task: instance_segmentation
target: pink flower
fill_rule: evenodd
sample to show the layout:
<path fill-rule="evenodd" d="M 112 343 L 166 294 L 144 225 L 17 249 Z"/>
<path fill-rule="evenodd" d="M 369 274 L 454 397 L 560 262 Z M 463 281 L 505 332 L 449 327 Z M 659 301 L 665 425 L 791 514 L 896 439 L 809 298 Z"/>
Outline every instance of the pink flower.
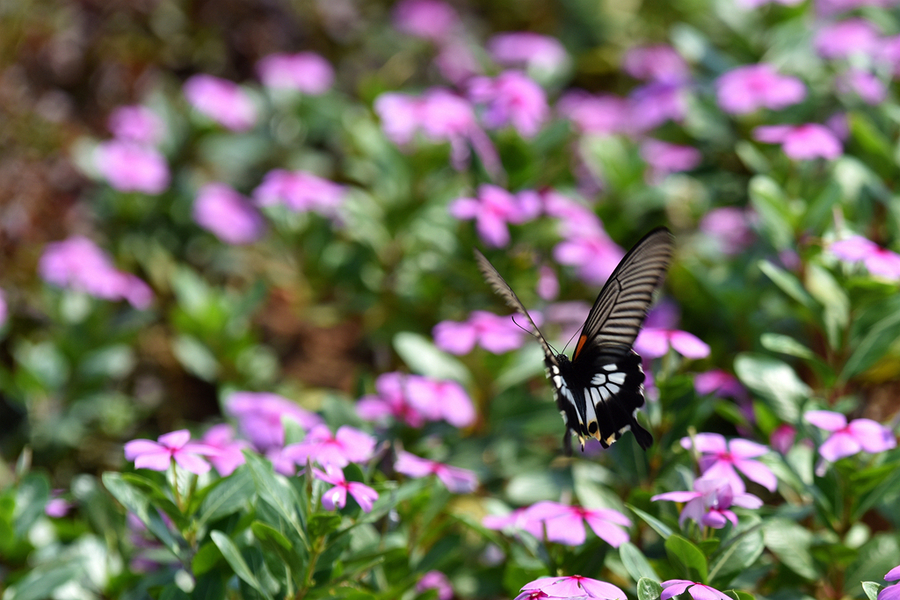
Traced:
<path fill-rule="evenodd" d="M 826 461 L 834 462 L 844 457 L 852 456 L 863 450 L 870 453 L 878 453 L 896 447 L 896 439 L 891 430 L 884 426 L 870 419 L 856 419 L 848 423 L 845 416 L 836 412 L 821 410 L 815 410 L 804 413 L 804 419 L 808 422 L 833 434 L 819 447 L 819 453 Z"/>
<path fill-rule="evenodd" d="M 694 386 L 697 393 L 703 395 L 715 393 L 717 397 L 730 397 L 738 399 L 746 399 L 747 393 L 745 389 L 734 376 L 720 369 L 714 369 L 712 370 L 696 374 L 694 378 Z"/>
<path fill-rule="evenodd" d="M 887 95 L 887 90 L 884 84 L 877 76 L 870 72 L 859 68 L 851 68 L 836 80 L 836 88 L 843 93 L 849 94 L 853 93 L 866 103 L 870 105 L 877 105 L 884 101 Z"/>
<path fill-rule="evenodd" d="M 475 411 L 471 400 L 466 392 L 457 382 L 450 380 L 440 380 L 414 375 L 407 375 L 397 372 L 381 374 L 376 381 L 377 395 L 364 396 L 357 404 L 357 412 L 361 418 L 372 421 L 378 421 L 390 416 L 413 427 L 421 427 L 425 420 L 437 421 L 443 419 L 457 427 L 466 427 L 475 422 Z"/>
<path fill-rule="evenodd" d="M 317 463 L 324 467 L 332 465 L 341 469 L 351 463 L 365 463 L 374 456 L 376 441 L 374 437 L 358 429 L 345 425 L 340 427 L 336 434 L 332 435 L 330 429 L 325 425 L 316 425 L 309 432 L 302 442 L 289 445 L 285 447 L 283 453 L 285 457 L 301 467 L 306 465 L 307 461 Z"/>
<path fill-rule="evenodd" d="M 225 402 L 225 410 L 235 417 L 243 434 L 249 439 L 258 450 L 264 453 L 274 449 L 281 449 L 284 444 L 284 433 L 283 420 L 291 420 L 307 431 L 323 422 L 319 416 L 302 408 L 293 402 L 277 394 L 262 392 L 239 391 L 231 394 Z"/>
<path fill-rule="evenodd" d="M 830 252 L 843 261 L 850 264 L 863 263 L 868 271 L 873 275 L 892 281 L 900 280 L 900 255 L 880 246 L 862 236 L 854 235 L 846 239 L 834 242 L 829 247 Z"/>
<path fill-rule="evenodd" d="M 601 230 L 592 234 L 586 233 L 571 236 L 556 245 L 553 251 L 554 259 L 561 264 L 576 267 L 579 278 L 586 283 L 593 285 L 600 285 L 607 280 L 624 255 L 622 249 Z"/>
<path fill-rule="evenodd" d="M 110 115 L 107 124 L 108 128 L 117 139 L 130 141 L 144 145 L 153 145 L 159 142 L 164 133 L 164 126 L 162 120 L 152 111 L 144 106 L 135 105 L 117 107 Z"/>
<path fill-rule="evenodd" d="M 190 442 L 190 432 L 185 429 L 161 435 L 156 442 L 145 439 L 137 439 L 126 443 L 124 447 L 125 456 L 127 460 L 133 460 L 136 468 L 145 468 L 157 471 L 166 471 L 174 460 L 177 465 L 186 470 L 198 475 L 206 473 L 210 470 L 210 466 L 201 456 L 213 456 L 217 455 L 217 450 L 201 443 Z"/>
<path fill-rule="evenodd" d="M 526 332 L 517 327 L 509 316 L 499 316 L 483 311 L 473 311 L 465 322 L 444 321 L 439 323 L 434 327 L 433 334 L 437 347 L 448 352 L 459 355 L 466 354 L 472 351 L 476 343 L 493 354 L 501 354 L 521 347 L 526 339 Z M 532 318 L 539 324 L 536 314 L 531 313 Z"/>
<path fill-rule="evenodd" d="M 640 152 L 642 157 L 650 168 L 648 180 L 652 182 L 659 182 L 670 173 L 693 170 L 702 162 L 702 155 L 699 150 L 691 146 L 672 144 L 649 138 L 641 143 Z"/>
<path fill-rule="evenodd" d="M 142 309 L 148 308 L 153 299 L 153 294 L 148 285 L 135 276 L 115 269 L 108 255 L 101 250 L 93 241 L 83 237 L 76 236 L 63 241 L 48 244 L 39 262 L 38 269 L 42 278 L 50 284 L 83 292 L 95 297 L 108 300 L 116 300 L 125 299 L 136 308 Z"/>
<path fill-rule="evenodd" d="M 439 42 L 447 40 L 460 23 L 457 13 L 449 4 L 438 0 L 403 0 L 395 5 L 393 13 L 394 27 L 399 31 L 412 36 Z"/>
<path fill-rule="evenodd" d="M 796 126 L 784 125 L 760 126 L 754 129 L 753 134 L 754 138 L 765 143 L 781 143 L 784 151 L 788 157 L 799 160 L 808 160 L 820 157 L 831 160 L 838 158 L 843 150 L 840 142 L 832 131 L 823 125 L 811 123 Z"/>
<path fill-rule="evenodd" d="M 710 352 L 709 346 L 691 333 L 679 330 L 651 327 L 646 327 L 639 333 L 634 345 L 635 351 L 647 358 L 657 358 L 665 355 L 670 347 L 686 358 L 699 359 L 709 356 Z"/>
<path fill-rule="evenodd" d="M 668 81 L 654 81 L 634 89 L 629 96 L 630 120 L 632 126 L 636 131 L 645 132 L 655 128 L 669 121 L 680 123 L 687 113 L 687 83 Z"/>
<path fill-rule="evenodd" d="M 266 231 L 266 225 L 261 215 L 249 200 L 224 183 L 208 183 L 199 190 L 193 206 L 193 217 L 197 224 L 211 232 L 224 242 L 232 245 L 250 244 L 260 239 Z"/>
<path fill-rule="evenodd" d="M 781 424 L 772 431 L 769 442 L 771 447 L 782 454 L 787 454 L 793 446 L 796 435 L 796 430 L 792 425 L 786 424 Z"/>
<path fill-rule="evenodd" d="M 459 219 L 476 220 L 476 227 L 481 238 L 486 244 L 496 247 L 502 247 L 509 243 L 510 239 L 508 224 L 522 224 L 536 217 L 540 213 L 541 205 L 540 199 L 536 192 L 524 190 L 514 195 L 500 187 L 489 184 L 479 185 L 477 198 L 460 198 L 453 201 L 449 207 L 450 214 Z"/>
<path fill-rule="evenodd" d="M 877 598 L 877 600 L 900 600 L 900 584 L 886 587 L 879 591 Z M 885 576 L 884 581 L 895 581 L 900 579 L 900 566 L 892 568 Z"/>
<path fill-rule="evenodd" d="M 794 77 L 781 75 L 769 64 L 763 63 L 739 67 L 725 73 L 716 82 L 718 101 L 720 107 L 726 112 L 734 114 L 744 114 L 751 113 L 761 108 L 779 110 L 802 101 L 806 95 L 806 89 L 802 81 Z"/>
<path fill-rule="evenodd" d="M 505 67 L 524 68 L 530 73 L 538 78 L 551 76 L 559 72 L 568 63 L 568 55 L 562 44 L 555 38 L 530 32 L 511 32 L 498 34 L 490 38 L 487 43 L 487 50 L 495 62 Z"/>
<path fill-rule="evenodd" d="M 570 121 L 578 131 L 584 134 L 600 135 L 625 134 L 631 132 L 631 110 L 626 99 L 611 95 L 593 95 L 577 90 L 566 93 L 556 104 L 556 110 L 561 117 Z"/>
<path fill-rule="evenodd" d="M 124 192 L 139 192 L 152 195 L 156 195 L 166 190 L 170 181 L 168 164 L 162 154 L 154 148 L 128 140 L 111 140 L 97 145 L 93 155 L 93 161 L 101 176 L 115 189 Z"/>
<path fill-rule="evenodd" d="M 831 59 L 847 59 L 855 55 L 870 56 L 879 48 L 879 33 L 873 24 L 865 19 L 854 18 L 840 22 L 826 25 L 815 35 L 814 46 L 821 57 Z"/>
<path fill-rule="evenodd" d="M 609 583 L 577 575 L 557 577 L 543 577 L 528 583 L 522 588 L 520 593 L 514 600 L 535 600 L 541 598 L 564 598 L 568 599 L 583 598 L 596 598 L 610 600 L 626 600 L 626 595 L 620 588 Z"/>
<path fill-rule="evenodd" d="M 654 45 L 652 46 L 638 46 L 630 48 L 623 56 L 622 65 L 624 71 L 636 79 L 651 81 L 685 81 L 689 75 L 688 65 L 675 49 L 667 45 Z"/>
<path fill-rule="evenodd" d="M 475 472 L 422 458 L 400 449 L 397 453 L 397 459 L 394 465 L 395 471 L 414 478 L 425 477 L 434 474 L 452 493 L 471 493 L 476 489 L 478 481 Z"/>
<path fill-rule="evenodd" d="M 216 454 L 210 456 L 209 460 L 220 475 L 227 478 L 236 468 L 246 462 L 242 450 L 250 448 L 250 444 L 244 440 L 234 440 L 234 429 L 229 424 L 218 424 L 207 430 L 202 439 L 202 443 L 216 450 Z"/>
<path fill-rule="evenodd" d="M 430 589 L 437 589 L 437 596 L 438 600 L 452 600 L 454 593 L 453 589 L 446 575 L 438 570 L 432 570 L 425 573 L 419 580 L 416 585 L 416 592 L 420 594 Z"/>
<path fill-rule="evenodd" d="M 549 110 L 545 93 L 539 85 L 522 73 L 515 71 L 505 71 L 495 78 L 475 77 L 469 84 L 469 97 L 474 103 L 486 105 L 482 120 L 488 129 L 497 129 L 509 125 L 513 126 L 523 138 L 530 138 L 537 134 L 548 117 Z"/>
<path fill-rule="evenodd" d="M 5 296 L 5 294 L 1 288 L 0 291 L 0 327 L 2 327 L 6 322 L 8 318 L 8 308 Z"/>
<path fill-rule="evenodd" d="M 318 479 L 335 486 L 322 494 L 321 498 L 322 506 L 328 510 L 333 510 L 337 507 L 341 508 L 345 507 L 348 492 L 356 501 L 364 512 L 368 513 L 379 496 L 375 490 L 363 483 L 346 481 L 343 471 L 334 465 L 328 464 L 325 472 L 313 467 L 313 475 Z"/>
<path fill-rule="evenodd" d="M 250 96 L 239 86 L 233 82 L 204 74 L 199 74 L 193 76 L 186 81 L 183 87 L 184 94 L 191 105 L 202 114 L 225 127 L 234 131 L 245 131 L 251 129 L 255 124 L 258 118 L 256 106 Z"/>
<path fill-rule="evenodd" d="M 543 539 L 546 532 L 546 540 L 573 546 L 581 546 L 584 542 L 586 536 L 583 523 L 587 523 L 597 536 L 616 548 L 629 539 L 624 527 L 631 527 L 631 521 L 620 512 L 610 509 L 588 509 L 577 506 L 571 506 L 549 501 L 541 501 L 528 508 L 526 512 L 524 529 L 539 539 Z"/>
<path fill-rule="evenodd" d="M 261 206 L 283 205 L 294 212 L 313 212 L 332 219 L 336 218 L 345 199 L 345 190 L 343 186 L 305 171 L 290 171 L 276 169 L 267 173 L 262 182 L 253 192 L 254 199 Z"/>
<path fill-rule="evenodd" d="M 546 265 L 542 265 L 539 270 L 539 276 L 536 288 L 537 293 L 543 300 L 550 301 L 556 298 L 559 293 L 559 283 L 556 274 L 550 266 Z"/>
<path fill-rule="evenodd" d="M 729 481 L 722 479 L 711 479 L 704 476 L 694 481 L 694 491 L 677 491 L 660 494 L 651 497 L 651 502 L 660 500 L 686 503 L 679 516 L 679 525 L 683 527 L 685 520 L 690 519 L 703 526 L 720 529 L 729 521 L 736 527 L 739 521 L 733 511 L 729 510 L 731 506 L 753 509 L 759 508 L 763 503 L 758 497 L 747 493 L 734 493 Z"/>
<path fill-rule="evenodd" d="M 769 449 L 765 446 L 743 439 L 734 439 L 727 443 L 722 435 L 713 433 L 699 433 L 694 436 L 693 441 L 689 436 L 681 439 L 681 446 L 689 451 L 696 442 L 696 450 L 700 453 L 699 466 L 704 479 L 722 479 L 729 483 L 734 493 L 739 495 L 745 493 L 745 485 L 735 469 L 739 470 L 751 480 L 771 491 L 776 490 L 777 480 L 774 474 L 767 466 L 753 459 L 768 453 Z"/>
<path fill-rule="evenodd" d="M 682 594 L 687 590 L 694 600 L 733 600 L 731 597 L 716 589 L 709 586 L 687 580 L 674 579 L 661 582 L 661 585 L 664 589 L 661 595 L 661 600 L 666 600 Z"/>
<path fill-rule="evenodd" d="M 754 213 L 737 207 L 719 207 L 708 211 L 700 221 L 699 229 L 714 242 L 718 251 L 728 255 L 734 255 L 738 254 L 751 245 L 755 237 L 752 227 Z"/>
<path fill-rule="evenodd" d="M 271 88 L 295 90 L 305 94 L 317 96 L 325 93 L 330 89 L 334 81 L 334 71 L 330 63 L 320 55 L 312 52 L 303 52 L 295 54 L 287 54 L 279 53 L 266 56 L 257 63 L 256 69 L 263 84 Z"/>
<path fill-rule="evenodd" d="M 60 489 L 55 489 L 51 491 L 50 497 L 44 508 L 44 512 L 48 517 L 59 518 L 63 517 L 75 506 L 74 503 L 60 497 L 65 490 Z"/>
<path fill-rule="evenodd" d="M 456 87 L 462 88 L 470 78 L 483 73 L 482 65 L 476 56 L 470 44 L 463 39 L 454 37 L 441 44 L 434 62 L 442 76 Z"/>

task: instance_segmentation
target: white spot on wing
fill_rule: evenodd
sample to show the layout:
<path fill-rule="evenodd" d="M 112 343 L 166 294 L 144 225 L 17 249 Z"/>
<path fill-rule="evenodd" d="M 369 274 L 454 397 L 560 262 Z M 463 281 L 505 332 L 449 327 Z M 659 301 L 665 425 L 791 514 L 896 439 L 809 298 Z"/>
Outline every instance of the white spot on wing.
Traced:
<path fill-rule="evenodd" d="M 595 385 L 602 385 L 606 383 L 607 378 L 604 373 L 598 373 L 593 376 L 591 382 Z"/>
<path fill-rule="evenodd" d="M 607 400 L 612 396 L 607 388 L 608 387 L 603 386 L 603 387 L 598 388 L 599 393 L 602 398 L 603 402 Z"/>
<path fill-rule="evenodd" d="M 610 384 L 607 384 L 606 388 L 609 392 L 611 395 L 615 395 L 619 393 L 620 389 L 620 387 L 619 386 L 612 383 L 608 383 Z"/>
<path fill-rule="evenodd" d="M 563 388 L 564 386 L 562 379 L 559 375 L 553 375 L 552 380 L 553 384 L 558 388 Z"/>
<path fill-rule="evenodd" d="M 624 384 L 626 377 L 625 373 L 620 372 L 616 372 L 609 375 L 609 380 L 614 383 L 620 385 Z"/>
<path fill-rule="evenodd" d="M 615 363 L 611 363 L 609 364 L 603 365 L 603 369 L 609 372 L 616 371 L 617 367 Z"/>

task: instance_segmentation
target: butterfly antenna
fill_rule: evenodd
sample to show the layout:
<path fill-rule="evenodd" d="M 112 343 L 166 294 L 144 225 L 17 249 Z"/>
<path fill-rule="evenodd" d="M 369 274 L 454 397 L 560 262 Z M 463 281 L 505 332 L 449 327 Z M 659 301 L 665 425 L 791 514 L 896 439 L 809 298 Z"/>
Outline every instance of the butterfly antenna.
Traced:
<path fill-rule="evenodd" d="M 517 314 L 512 314 L 511 317 L 515 325 L 522 330 L 533 337 L 535 337 L 535 333 L 528 328 L 524 327 L 517 322 L 516 319 Z M 554 354 L 559 354 L 549 341 L 545 340 L 548 347 L 552 350 Z"/>

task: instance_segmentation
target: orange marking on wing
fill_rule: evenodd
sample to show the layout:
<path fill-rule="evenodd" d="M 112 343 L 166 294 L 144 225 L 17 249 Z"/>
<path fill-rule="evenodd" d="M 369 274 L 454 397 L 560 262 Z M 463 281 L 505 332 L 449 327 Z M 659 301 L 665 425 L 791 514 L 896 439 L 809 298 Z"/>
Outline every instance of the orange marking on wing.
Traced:
<path fill-rule="evenodd" d="M 587 340 L 586 336 L 582 335 L 579 340 L 575 351 L 573 355 L 573 360 L 577 359 L 578 356 L 584 345 Z"/>

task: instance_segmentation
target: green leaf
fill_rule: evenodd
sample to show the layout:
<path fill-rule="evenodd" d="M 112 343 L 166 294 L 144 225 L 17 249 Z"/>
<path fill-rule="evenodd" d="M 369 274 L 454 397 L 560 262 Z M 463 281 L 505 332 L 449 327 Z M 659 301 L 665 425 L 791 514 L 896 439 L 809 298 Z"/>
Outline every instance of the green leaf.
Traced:
<path fill-rule="evenodd" d="M 709 575 L 710 583 L 715 586 L 729 584 L 732 576 L 750 567 L 762 554 L 764 550 L 763 536 L 760 525 L 756 525 L 728 540 L 714 558 L 711 564 Z"/>
<path fill-rule="evenodd" d="M 230 538 L 223 533 L 217 530 L 210 531 L 210 536 L 218 548 L 237 576 L 265 598 L 272 598 L 262 586 L 242 556 L 239 550 Z"/>
<path fill-rule="evenodd" d="M 877 600 L 880 591 L 882 587 L 879 583 L 871 581 L 863 581 L 861 585 L 866 596 L 870 600 Z"/>
<path fill-rule="evenodd" d="M 306 563 L 307 557 L 302 548 L 294 548 L 289 539 L 280 532 L 269 525 L 256 520 L 251 525 L 251 530 L 265 551 L 276 554 L 290 570 L 296 581 L 301 581 Z"/>
<path fill-rule="evenodd" d="M 287 482 L 283 476 L 276 475 L 270 462 L 251 452 L 244 452 L 248 467 L 251 473 L 260 499 L 270 505 L 281 518 L 291 526 L 298 538 L 302 540 L 308 552 L 309 544 L 305 531 L 305 519 L 303 509 L 306 505 L 307 499 L 300 496 L 296 489 Z"/>
<path fill-rule="evenodd" d="M 762 227 L 768 238 L 776 249 L 783 250 L 791 248 L 793 240 L 793 218 L 788 208 L 789 202 L 784 192 L 773 178 L 762 175 L 757 175 L 752 178 L 749 185 L 749 194 L 751 203 L 760 219 Z"/>
<path fill-rule="evenodd" d="M 772 280 L 782 291 L 808 309 L 813 310 L 816 308 L 816 303 L 803 287 L 800 281 L 792 274 L 778 267 L 766 260 L 762 260 L 757 263 L 760 270 Z"/>
<path fill-rule="evenodd" d="M 815 299 L 824 306 L 823 318 L 829 345 L 834 349 L 840 348 L 842 344 L 842 336 L 849 322 L 850 302 L 844 290 L 827 270 L 816 264 L 810 264 L 806 271 L 806 288 Z"/>
<path fill-rule="evenodd" d="M 772 333 L 765 333 L 760 336 L 760 341 L 763 347 L 771 351 L 806 359 L 816 359 L 815 354 L 808 348 L 790 336 Z"/>
<path fill-rule="evenodd" d="M 678 569 L 682 570 L 685 579 L 702 582 L 707 581 L 708 577 L 708 566 L 706 558 L 698 547 L 680 535 L 674 534 L 666 538 L 665 545 L 666 553 L 669 559 Z"/>
<path fill-rule="evenodd" d="M 628 504 L 626 506 L 646 523 L 664 539 L 668 538 L 673 534 L 673 530 L 667 525 L 655 517 L 639 509 L 632 505 Z"/>
<path fill-rule="evenodd" d="M 774 358 L 754 353 L 740 353 L 734 361 L 735 374 L 746 386 L 766 400 L 780 418 L 789 423 L 796 423 L 799 419 L 801 405 L 811 396 L 811 390 L 796 374 L 788 364 Z"/>
<path fill-rule="evenodd" d="M 323 537 L 335 531 L 340 527 L 342 519 L 339 515 L 332 513 L 315 513 L 310 516 L 308 529 L 309 535 L 312 539 Z"/>
<path fill-rule="evenodd" d="M 191 561 L 191 567 L 194 574 L 198 577 L 210 571 L 219 563 L 223 556 L 217 546 L 213 542 L 208 542 L 201 545 Z"/>
<path fill-rule="evenodd" d="M 900 336 L 900 298 L 894 296 L 867 308 L 854 325 L 854 331 L 860 331 L 860 335 L 855 335 L 851 343 L 853 351 L 844 365 L 840 377 L 841 381 L 846 381 L 868 369 L 886 354 L 891 346 Z"/>
<path fill-rule="evenodd" d="M 430 339 L 418 334 L 409 332 L 400 332 L 394 336 L 393 345 L 398 354 L 412 371 L 427 376 L 439 379 L 451 379 L 465 384 L 472 380 L 468 369 L 455 357 L 437 348 Z"/>
<path fill-rule="evenodd" d="M 729 593 L 737 600 L 755 600 L 755 597 L 751 594 L 747 592 L 740 590 L 729 590 L 728 594 Z"/>
<path fill-rule="evenodd" d="M 771 518 L 763 524 L 763 536 L 766 547 L 786 566 L 800 576 L 808 580 L 817 580 L 821 575 L 810 552 L 810 547 L 812 540 L 812 534 L 805 528 L 791 520 L 779 518 Z"/>
<path fill-rule="evenodd" d="M 176 556 L 180 556 L 180 545 L 159 513 L 151 504 L 150 499 L 136 487 L 126 482 L 121 473 L 107 472 L 102 475 L 102 481 L 107 490 L 130 512 L 134 514 L 162 544 Z"/>
<path fill-rule="evenodd" d="M 873 579 L 880 579 L 900 562 L 897 558 L 900 554 L 900 544 L 894 531 L 876 534 L 856 551 L 856 556 L 852 563 L 846 568 L 844 577 L 845 585 L 844 591 L 849 594 L 853 592 L 857 581 L 863 581 Z"/>
<path fill-rule="evenodd" d="M 655 584 L 659 577 L 643 553 L 633 544 L 629 542 L 625 542 L 619 548 L 620 558 L 628 573 L 634 580 L 639 581 L 643 579 L 653 580 Z"/>
<path fill-rule="evenodd" d="M 20 482 L 16 490 L 15 507 L 13 514 L 15 532 L 17 537 L 22 538 L 42 514 L 49 499 L 50 492 L 48 479 L 45 475 L 36 473 L 28 473 Z"/>
<path fill-rule="evenodd" d="M 198 528 L 206 523 L 234 513 L 247 506 L 255 491 L 254 481 L 248 468 L 240 468 L 228 477 L 223 479 L 211 489 L 204 499 L 200 507 L 197 522 Z"/>
<path fill-rule="evenodd" d="M 4 600 L 44 600 L 54 597 L 54 592 L 63 585 L 70 583 L 76 583 L 84 571 L 84 565 L 77 562 L 69 562 L 61 564 L 52 563 L 48 565 L 40 565 L 30 571 L 21 579 L 7 589 L 3 595 Z"/>
<path fill-rule="evenodd" d="M 192 374 L 205 381 L 214 381 L 220 370 L 220 366 L 215 356 L 210 349 L 194 336 L 188 335 L 179 335 L 172 341 L 172 349 L 174 354 L 184 368 Z"/>
<path fill-rule="evenodd" d="M 660 597 L 663 589 L 659 583 L 655 578 L 642 577 L 637 582 L 636 588 L 638 600 L 658 600 Z"/>

